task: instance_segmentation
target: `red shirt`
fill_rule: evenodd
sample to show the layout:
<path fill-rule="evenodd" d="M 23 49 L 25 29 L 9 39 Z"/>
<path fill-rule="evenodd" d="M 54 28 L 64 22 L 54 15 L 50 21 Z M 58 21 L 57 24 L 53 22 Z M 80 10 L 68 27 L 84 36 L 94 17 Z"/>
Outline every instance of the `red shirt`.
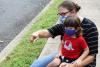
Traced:
<path fill-rule="evenodd" d="M 86 42 L 82 35 L 81 35 L 77 38 L 72 38 L 65 34 L 64 33 L 63 41 L 64 39 L 64 44 L 62 44 L 62 48 L 61 51 L 63 56 L 67 58 L 74 58 L 74 59 L 78 58 L 83 50 L 88 47 Z"/>

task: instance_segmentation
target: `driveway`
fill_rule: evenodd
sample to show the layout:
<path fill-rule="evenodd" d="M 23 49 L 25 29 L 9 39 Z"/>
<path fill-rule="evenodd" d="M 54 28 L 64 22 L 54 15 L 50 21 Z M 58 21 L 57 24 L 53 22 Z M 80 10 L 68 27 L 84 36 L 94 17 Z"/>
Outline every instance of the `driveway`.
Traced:
<path fill-rule="evenodd" d="M 0 44 L 0 51 L 6 46 L 7 46 L 8 43 L 12 41 L 10 40 L 13 40 L 15 36 L 19 34 L 24 27 L 37 15 L 46 5 L 48 3 L 49 3 L 50 0 L 0 0 L 0 41 L 1 39 Z"/>

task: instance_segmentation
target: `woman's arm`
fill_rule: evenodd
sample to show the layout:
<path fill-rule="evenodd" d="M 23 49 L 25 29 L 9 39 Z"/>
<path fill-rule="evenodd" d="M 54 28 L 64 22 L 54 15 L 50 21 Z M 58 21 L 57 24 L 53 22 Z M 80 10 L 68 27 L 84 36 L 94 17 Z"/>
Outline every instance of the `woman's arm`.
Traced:
<path fill-rule="evenodd" d="M 82 64 L 78 64 L 78 67 L 83 67 L 91 63 L 91 61 L 92 63 L 95 57 L 95 55 L 89 55 L 80 63 Z M 75 66 L 75 65 L 74 64 L 74 66 Z"/>
<path fill-rule="evenodd" d="M 78 65 L 74 63 L 72 64 L 73 63 L 69 64 L 71 63 L 67 64 L 69 63 L 64 64 L 64 67 L 84 67 L 90 63 L 93 62 L 93 61 L 95 57 L 95 55 L 88 55 L 82 62 L 81 64 L 77 66 Z"/>
<path fill-rule="evenodd" d="M 95 57 L 95 55 L 89 55 L 83 60 L 81 65 L 84 66 L 88 65 L 89 63 L 93 62 L 93 61 Z"/>
<path fill-rule="evenodd" d="M 49 28 L 46 30 L 40 30 L 33 33 L 30 38 L 30 42 L 33 42 L 35 39 L 40 38 L 46 38 L 53 37 L 53 38 L 59 35 L 63 35 L 64 29 L 64 25 L 62 24 L 59 24 L 55 25 L 53 27 Z"/>

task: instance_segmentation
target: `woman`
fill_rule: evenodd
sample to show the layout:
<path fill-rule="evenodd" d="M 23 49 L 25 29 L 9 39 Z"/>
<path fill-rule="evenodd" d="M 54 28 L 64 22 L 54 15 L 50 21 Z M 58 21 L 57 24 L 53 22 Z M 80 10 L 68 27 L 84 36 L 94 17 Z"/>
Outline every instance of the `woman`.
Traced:
<path fill-rule="evenodd" d="M 88 44 L 89 48 L 90 51 L 88 56 L 79 64 L 78 63 L 78 67 L 96 67 L 96 55 L 98 52 L 98 33 L 96 25 L 91 21 L 89 19 L 81 17 L 77 15 L 77 13 L 80 9 L 80 6 L 79 6 L 73 2 L 68 0 L 67 0 L 63 2 L 59 5 L 58 9 L 58 13 L 63 19 L 68 17 L 69 16 L 77 16 L 80 18 L 83 30 L 83 36 Z M 53 38 L 57 36 L 57 35 L 61 35 L 62 37 L 64 34 L 64 30 L 63 32 L 64 28 L 63 21 L 61 23 L 63 24 L 58 24 L 54 26 L 53 27 L 46 30 L 41 30 L 33 33 L 31 37 L 30 38 L 30 42 L 33 42 L 37 37 L 42 38 L 46 38 L 53 37 Z M 32 66 L 34 67 L 34 63 L 35 65 L 38 61 L 39 62 L 41 63 L 40 65 L 39 63 L 37 67 L 45 67 L 49 64 L 47 63 L 50 63 L 56 55 L 57 54 L 50 54 L 50 57 L 49 55 L 43 58 L 41 62 L 40 60 L 42 59 L 40 59 L 34 62 L 31 66 L 32 67 Z M 68 64 L 67 63 L 68 67 L 75 67 L 75 65 L 73 64 Z M 43 65 L 44 64 L 46 65 L 42 66 L 42 64 L 43 61 Z M 65 66 L 67 65 L 65 64 L 61 64 Z M 47 58 L 48 56 L 49 58 L 49 59 Z"/>

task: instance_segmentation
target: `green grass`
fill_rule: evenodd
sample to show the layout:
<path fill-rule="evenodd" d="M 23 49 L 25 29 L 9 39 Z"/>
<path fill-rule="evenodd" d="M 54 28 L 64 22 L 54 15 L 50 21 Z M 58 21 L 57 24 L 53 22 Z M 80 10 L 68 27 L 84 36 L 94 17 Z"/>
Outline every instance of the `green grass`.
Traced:
<path fill-rule="evenodd" d="M 57 6 L 63 1 L 61 0 L 53 0 L 54 2 L 49 8 L 46 12 L 45 10 L 45 14 L 44 12 L 40 18 L 39 16 L 39 18 L 36 22 L 35 24 L 34 22 L 31 28 L 28 32 L 26 32 L 24 36 L 21 40 L 19 44 L 15 47 L 14 51 L 12 51 L 12 53 L 8 56 L 6 60 L 3 61 L 0 65 L 0 67 L 29 67 L 32 62 L 36 59 L 37 59 L 41 52 L 47 40 L 45 39 L 40 39 L 32 44 L 28 42 L 30 41 L 28 40 L 31 33 L 40 29 L 45 29 L 52 26 L 57 20 Z"/>

